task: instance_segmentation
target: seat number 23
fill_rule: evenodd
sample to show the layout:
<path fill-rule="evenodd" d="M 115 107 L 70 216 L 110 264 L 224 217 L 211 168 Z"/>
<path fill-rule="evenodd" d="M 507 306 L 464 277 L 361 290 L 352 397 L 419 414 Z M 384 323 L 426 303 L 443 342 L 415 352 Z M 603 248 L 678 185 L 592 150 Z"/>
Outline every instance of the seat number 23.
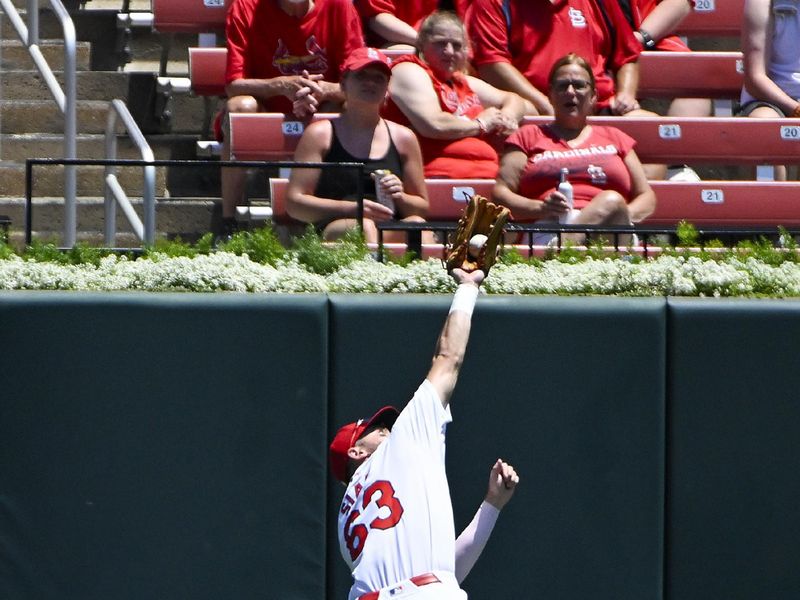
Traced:
<path fill-rule="evenodd" d="M 380 480 L 372 483 L 364 492 L 361 503 L 361 510 L 365 509 L 375 497 L 376 506 L 387 516 L 380 516 L 373 519 L 369 524 L 354 524 L 362 512 L 358 509 L 352 506 L 353 501 L 346 497 L 342 507 L 342 513 L 352 507 L 344 526 L 344 538 L 351 560 L 355 561 L 361 553 L 370 531 L 374 529 L 385 530 L 394 527 L 400 520 L 404 511 L 401 502 L 395 496 L 395 491 L 390 481 Z M 356 487 L 356 496 L 360 490 Z M 383 509 L 388 508 L 388 515 Z"/>

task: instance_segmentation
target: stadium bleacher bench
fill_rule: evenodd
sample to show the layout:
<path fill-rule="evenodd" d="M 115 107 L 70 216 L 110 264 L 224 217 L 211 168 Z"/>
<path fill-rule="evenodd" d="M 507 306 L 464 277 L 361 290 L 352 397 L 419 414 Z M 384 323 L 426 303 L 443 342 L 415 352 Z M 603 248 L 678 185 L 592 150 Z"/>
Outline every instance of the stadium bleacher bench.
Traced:
<path fill-rule="evenodd" d="M 722 99 L 738 99 L 743 85 L 743 60 L 741 52 L 648 52 L 640 54 L 640 75 L 638 96 L 644 98 L 663 97 L 667 98 L 686 97 Z"/>
<path fill-rule="evenodd" d="M 742 87 L 743 77 L 742 52 L 643 52 L 640 59 L 640 72 L 639 95 L 643 97 L 671 97 L 738 98 Z M 189 48 L 189 70 L 193 93 L 203 96 L 221 96 L 225 94 L 225 75 L 227 48 Z"/>
<path fill-rule="evenodd" d="M 660 181 L 651 183 L 657 197 L 656 211 L 641 225 L 654 226 L 674 226 L 684 220 L 699 226 L 727 226 L 800 227 L 800 190 L 796 182 L 713 181 L 691 182 L 675 182 Z M 425 179 L 430 206 L 427 220 L 439 222 L 454 222 L 459 219 L 466 204 L 464 193 L 482 195 L 490 198 L 495 180 L 481 179 Z M 286 191 L 288 179 L 270 178 L 272 220 L 279 224 L 298 224 L 286 212 Z"/>
<path fill-rule="evenodd" d="M 636 153 L 644 160 L 651 162 L 675 163 L 762 164 L 795 164 L 800 158 L 800 119 L 748 119 L 744 118 L 590 117 L 589 122 L 617 127 L 637 140 Z M 236 160 L 273 160 L 290 158 L 307 123 L 275 113 L 230 114 L 231 150 Z M 546 123 L 551 117 L 526 117 L 524 123 Z M 320 114 L 314 118 L 335 118 L 335 114 Z"/>
<path fill-rule="evenodd" d="M 794 164 L 800 157 L 800 119 L 754 119 L 730 117 L 699 118 L 695 117 L 673 118 L 665 117 L 589 117 L 589 123 L 615 126 L 637 140 L 636 152 L 643 159 L 650 162 L 678 163 L 761 164 Z M 525 117 L 524 123 L 547 122 L 550 117 Z"/>

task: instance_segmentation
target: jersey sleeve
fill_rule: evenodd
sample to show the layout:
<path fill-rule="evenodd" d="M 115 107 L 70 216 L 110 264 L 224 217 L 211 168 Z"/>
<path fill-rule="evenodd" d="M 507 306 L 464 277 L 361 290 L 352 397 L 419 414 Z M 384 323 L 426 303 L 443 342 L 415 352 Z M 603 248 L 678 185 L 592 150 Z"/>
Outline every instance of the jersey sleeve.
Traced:
<path fill-rule="evenodd" d="M 529 154 L 532 148 L 535 148 L 540 137 L 540 128 L 536 125 L 528 124 L 530 125 L 524 125 L 505 140 L 505 146 L 513 148 Z"/>
<path fill-rule="evenodd" d="M 616 146 L 619 150 L 619 154 L 624 159 L 628 154 L 637 144 L 636 140 L 623 131 L 614 127 L 607 127 L 605 130 L 605 134 Z"/>
<path fill-rule="evenodd" d="M 452 419 L 449 407 L 445 408 L 434 386 L 426 379 L 421 384 L 412 398 L 400 414 L 392 429 L 391 440 L 393 444 L 408 443 L 434 453 L 438 456 L 443 450 L 444 446 L 446 426 Z"/>
<path fill-rule="evenodd" d="M 227 56 L 225 80 L 227 84 L 235 80 L 245 78 L 245 58 L 247 46 L 247 39 L 254 10 L 253 3 L 249 0 L 239 0 L 232 4 L 226 18 L 226 30 Z"/>
<path fill-rule="evenodd" d="M 473 55 L 473 65 L 478 66 L 500 62 L 511 63 L 511 56 L 509 48 L 509 34 L 501 0 L 475 0 L 468 13 L 467 27 L 472 45 Z"/>

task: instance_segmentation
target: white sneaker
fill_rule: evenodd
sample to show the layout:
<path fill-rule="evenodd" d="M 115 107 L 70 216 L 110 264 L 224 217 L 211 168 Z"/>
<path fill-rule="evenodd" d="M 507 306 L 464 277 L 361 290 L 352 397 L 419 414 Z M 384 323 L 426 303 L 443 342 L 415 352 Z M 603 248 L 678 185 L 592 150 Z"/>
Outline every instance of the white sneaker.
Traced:
<path fill-rule="evenodd" d="M 690 167 L 683 165 L 681 166 L 668 168 L 666 175 L 666 180 L 677 182 L 698 182 L 702 181 L 698 174 Z"/>

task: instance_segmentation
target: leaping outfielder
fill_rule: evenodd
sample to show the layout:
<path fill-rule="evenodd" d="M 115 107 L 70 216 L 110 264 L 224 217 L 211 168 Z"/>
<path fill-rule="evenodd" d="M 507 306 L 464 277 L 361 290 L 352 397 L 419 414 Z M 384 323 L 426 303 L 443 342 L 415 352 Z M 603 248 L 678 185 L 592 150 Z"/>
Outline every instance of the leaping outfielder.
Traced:
<path fill-rule="evenodd" d="M 330 463 L 333 474 L 347 486 L 338 516 L 339 547 L 354 577 L 348 600 L 424 599 L 466 600 L 467 594 L 459 587 L 484 548 L 501 509 L 509 501 L 519 480 L 514 468 L 499 458 L 492 467 L 486 497 L 469 525 L 456 540 L 451 500 L 445 470 L 445 430 L 452 419 L 449 404 L 470 336 L 471 319 L 480 286 L 492 262 L 505 219 L 500 210 L 481 198 L 472 200 L 460 225 L 448 261 L 449 271 L 458 284 L 428 374 L 402 412 L 387 405 L 370 418 L 345 425 L 338 432 L 330 446 Z M 489 233 L 488 240 L 479 256 L 469 256 L 469 241 L 477 234 Z"/>

